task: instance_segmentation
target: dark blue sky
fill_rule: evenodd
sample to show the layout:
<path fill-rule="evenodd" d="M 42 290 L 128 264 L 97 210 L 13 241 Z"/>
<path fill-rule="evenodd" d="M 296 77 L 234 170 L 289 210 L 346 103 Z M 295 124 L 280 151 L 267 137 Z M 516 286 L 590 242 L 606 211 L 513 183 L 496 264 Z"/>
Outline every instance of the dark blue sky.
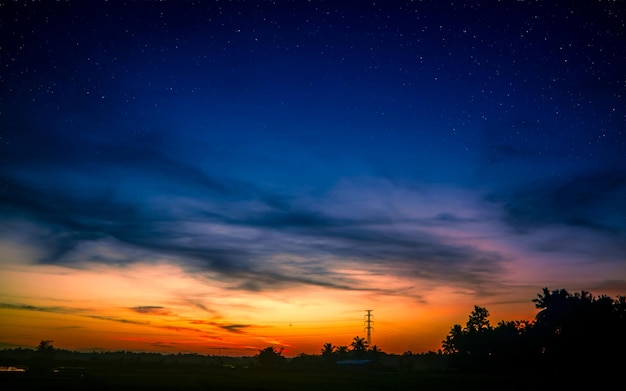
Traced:
<path fill-rule="evenodd" d="M 0 67 L 0 245 L 13 250 L 2 262 L 87 268 L 94 264 L 127 265 L 152 259 L 179 265 L 191 273 L 213 276 L 249 293 L 302 285 L 400 294 L 376 280 L 380 275 L 413 279 L 420 290 L 412 290 L 407 279 L 404 293 L 426 303 L 429 291 L 439 286 L 455 287 L 477 298 L 500 294 L 528 303 L 543 286 L 605 293 L 626 292 L 626 75 L 625 14 L 618 1 L 559 2 L 503 1 L 499 2 L 387 1 L 344 3 L 328 1 L 230 2 L 84 1 L 80 2 L 1 2 Z M 343 273 L 343 261 L 371 272 L 372 284 Z"/>

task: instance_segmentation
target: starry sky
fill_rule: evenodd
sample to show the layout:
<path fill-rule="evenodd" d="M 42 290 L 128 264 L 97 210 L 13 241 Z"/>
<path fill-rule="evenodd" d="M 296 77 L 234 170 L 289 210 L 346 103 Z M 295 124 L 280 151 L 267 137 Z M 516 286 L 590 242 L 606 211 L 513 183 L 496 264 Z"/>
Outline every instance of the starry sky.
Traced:
<path fill-rule="evenodd" d="M 318 353 L 325 342 L 348 346 L 354 336 L 366 336 L 365 310 L 372 310 L 371 344 L 389 353 L 436 351 L 454 323 L 464 324 L 475 304 L 488 308 L 491 321 L 532 319 L 536 313 L 532 300 L 545 287 L 613 296 L 626 294 L 626 14 L 618 1 L 577 2 L 347 1 L 122 1 L 0 2 L 0 346 L 35 346 L 45 338 L 62 348 L 85 350 L 125 350 L 247 355 L 269 346 L 285 347 L 285 354 Z"/>

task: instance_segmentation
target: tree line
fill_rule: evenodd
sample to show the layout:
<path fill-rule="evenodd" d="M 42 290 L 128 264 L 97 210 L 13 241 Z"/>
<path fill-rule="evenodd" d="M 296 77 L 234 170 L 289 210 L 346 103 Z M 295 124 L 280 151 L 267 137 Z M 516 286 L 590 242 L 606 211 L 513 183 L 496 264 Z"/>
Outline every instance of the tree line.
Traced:
<path fill-rule="evenodd" d="M 398 360 L 390 361 L 388 355 L 375 345 L 370 347 L 364 339 L 356 336 L 349 346 L 335 346 L 330 343 L 325 343 L 317 357 L 302 355 L 293 359 L 307 361 L 310 365 L 317 362 L 335 363 L 351 359 L 365 359 L 372 362 L 374 369 L 382 363 L 394 362 L 396 367 L 406 367 L 406 363 L 418 363 L 418 366 L 468 372 L 525 373 L 540 371 L 548 375 L 610 373 L 621 371 L 626 363 L 626 296 L 610 297 L 606 295 L 595 296 L 586 291 L 571 293 L 564 289 L 551 290 L 545 287 L 532 301 L 539 311 L 533 320 L 500 321 L 494 326 L 490 323 L 488 308 L 475 305 L 464 325 L 456 324 L 452 326 L 439 351 L 416 355 L 406 351 Z M 264 355 L 280 356 L 280 352 L 268 348 Z"/>
<path fill-rule="evenodd" d="M 475 305 L 464 325 L 454 324 L 437 352 L 388 354 L 375 345 L 370 346 L 364 337 L 355 336 L 349 345 L 334 345 L 327 341 L 317 354 L 302 354 L 289 359 L 284 356 L 282 348 L 271 346 L 259 350 L 257 355 L 249 357 L 206 356 L 197 354 L 162 355 L 157 353 L 107 352 L 89 354 L 66 351 L 52 347 L 52 341 L 43 340 L 35 350 L 16 349 L 0 351 L 0 365 L 7 365 L 21 356 L 32 371 L 45 371 L 64 363 L 87 361 L 90 366 L 115 365 L 122 363 L 125 368 L 160 365 L 168 367 L 179 366 L 190 367 L 223 366 L 265 370 L 326 370 L 351 365 L 366 370 L 421 370 L 487 372 L 497 373 L 539 371 L 546 374 L 583 373 L 607 373 L 619 371 L 626 362 L 626 296 L 618 296 L 614 299 L 606 295 L 595 296 L 585 291 L 570 293 L 564 289 L 554 290 L 545 289 L 532 301 L 539 311 L 533 320 L 500 321 L 494 326 L 490 323 L 489 312 L 486 308 Z"/>
<path fill-rule="evenodd" d="M 626 296 L 618 296 L 614 299 L 606 295 L 595 296 L 585 291 L 570 293 L 566 289 L 552 290 L 544 288 L 542 293 L 532 300 L 539 311 L 533 321 L 501 321 L 495 326 L 490 325 L 488 309 L 476 305 L 464 326 L 455 324 L 442 342 L 442 353 L 450 357 L 453 367 L 463 370 L 484 371 L 541 371 L 548 374 L 577 373 L 608 373 L 621 370 L 626 361 Z"/>

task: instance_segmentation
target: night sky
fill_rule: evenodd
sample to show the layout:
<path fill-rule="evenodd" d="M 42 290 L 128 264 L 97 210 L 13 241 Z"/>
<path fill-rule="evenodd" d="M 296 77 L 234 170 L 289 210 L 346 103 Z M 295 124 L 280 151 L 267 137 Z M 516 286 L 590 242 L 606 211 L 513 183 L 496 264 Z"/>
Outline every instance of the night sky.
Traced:
<path fill-rule="evenodd" d="M 389 353 L 436 350 L 454 323 L 464 324 L 475 304 L 488 308 L 492 321 L 530 319 L 537 313 L 532 300 L 544 287 L 611 295 L 626 295 L 626 14 L 620 1 L 577 2 L 495 1 L 364 1 L 349 5 L 331 1 L 136 1 L 0 2 L 0 346 L 34 346 L 46 338 L 65 348 L 252 354 L 269 345 L 284 346 L 286 354 L 318 353 L 325 342 L 347 346 L 354 336 L 364 336 L 363 311 L 373 309 L 375 328 L 371 342 Z"/>

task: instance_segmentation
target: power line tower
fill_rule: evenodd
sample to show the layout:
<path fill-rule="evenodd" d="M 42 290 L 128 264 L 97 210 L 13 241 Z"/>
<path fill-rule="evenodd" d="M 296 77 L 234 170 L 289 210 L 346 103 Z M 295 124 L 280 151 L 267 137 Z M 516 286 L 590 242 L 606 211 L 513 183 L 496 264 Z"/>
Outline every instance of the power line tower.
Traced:
<path fill-rule="evenodd" d="M 367 340 L 368 346 L 371 346 L 371 332 L 373 329 L 372 325 L 373 323 L 372 316 L 373 318 L 372 311 L 374 310 L 366 310 L 365 309 L 366 313 L 364 317 L 365 318 L 364 322 L 366 326 L 365 325 L 365 329 L 367 332 Z"/>

